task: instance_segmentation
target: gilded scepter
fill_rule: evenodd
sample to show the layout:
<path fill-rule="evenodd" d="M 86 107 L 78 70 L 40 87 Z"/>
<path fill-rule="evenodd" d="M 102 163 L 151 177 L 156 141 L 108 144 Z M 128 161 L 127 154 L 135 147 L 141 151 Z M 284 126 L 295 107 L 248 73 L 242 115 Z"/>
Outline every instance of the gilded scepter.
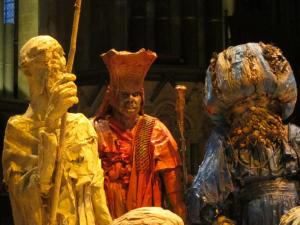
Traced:
<path fill-rule="evenodd" d="M 64 148 L 65 130 L 66 126 L 67 112 L 62 116 L 61 121 L 60 134 L 58 147 L 57 152 L 57 163 L 55 176 L 55 180 L 53 192 L 49 224 L 53 225 L 57 224 L 56 220 L 59 197 L 63 172 L 63 161 L 62 152 Z M 67 64 L 66 66 L 66 70 L 67 74 L 72 72 L 73 65 L 76 49 L 76 45 L 78 29 L 79 20 L 80 16 L 81 4 L 81 0 L 76 0 L 74 7 L 75 7 L 71 38 Z"/>
<path fill-rule="evenodd" d="M 177 98 L 176 103 L 177 121 L 179 130 L 180 138 L 180 148 L 182 160 L 183 174 L 183 181 L 184 191 L 186 190 L 188 181 L 187 167 L 186 162 L 186 141 L 184 135 L 184 115 L 185 101 L 185 97 L 186 87 L 182 85 L 176 85 L 175 90 L 176 88 Z"/>

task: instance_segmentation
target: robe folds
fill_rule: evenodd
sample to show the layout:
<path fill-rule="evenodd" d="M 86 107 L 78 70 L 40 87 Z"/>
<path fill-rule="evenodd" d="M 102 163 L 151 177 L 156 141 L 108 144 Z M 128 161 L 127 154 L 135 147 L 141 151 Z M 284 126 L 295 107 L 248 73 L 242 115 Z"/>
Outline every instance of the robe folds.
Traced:
<path fill-rule="evenodd" d="M 122 130 L 120 124 L 114 118 L 98 119 L 94 120 L 94 125 L 98 135 L 99 154 L 102 161 L 105 177 L 104 183 L 109 209 L 113 218 L 119 217 L 128 211 L 136 208 L 150 206 L 155 206 L 159 207 L 164 205 L 163 190 L 163 183 L 160 176 L 160 172 L 170 169 L 174 169 L 181 165 L 181 161 L 177 149 L 177 144 L 167 128 L 156 118 L 145 115 L 140 116 L 139 120 L 133 129 L 129 130 Z M 171 187 L 175 190 L 169 190 L 169 192 L 176 192 L 180 187 Z"/>
<path fill-rule="evenodd" d="M 9 194 L 13 212 L 14 225 L 45 225 L 49 223 L 49 218 L 54 182 L 56 159 L 56 153 L 58 144 L 59 132 L 59 128 L 53 132 L 48 132 L 44 125 L 44 121 L 36 121 L 24 116 L 17 115 L 10 118 L 7 124 L 5 135 L 3 157 L 4 181 L 8 186 Z M 97 151 L 97 136 L 90 122 L 81 114 L 76 114 L 68 113 L 66 127 L 64 148 L 62 150 L 63 166 L 64 168 L 57 212 L 57 225 L 107 225 L 111 223 L 111 218 L 107 208 L 103 184 L 104 177 Z"/>

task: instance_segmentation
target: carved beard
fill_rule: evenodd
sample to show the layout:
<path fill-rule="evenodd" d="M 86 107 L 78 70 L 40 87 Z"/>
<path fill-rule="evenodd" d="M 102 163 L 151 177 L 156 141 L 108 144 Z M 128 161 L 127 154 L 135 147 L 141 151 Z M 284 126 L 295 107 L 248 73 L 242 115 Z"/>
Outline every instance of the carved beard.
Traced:
<path fill-rule="evenodd" d="M 51 94 L 51 90 L 55 83 L 62 79 L 63 79 L 64 73 L 66 72 L 66 68 L 65 65 L 61 64 L 61 63 L 57 57 L 53 57 L 52 59 L 47 62 L 48 71 L 47 72 L 45 75 L 45 87 L 48 94 Z"/>
<path fill-rule="evenodd" d="M 228 144 L 230 144 L 235 150 L 244 149 L 251 149 L 253 150 L 258 149 L 262 146 L 270 147 L 274 147 L 282 144 L 282 142 L 287 140 L 287 135 L 281 117 L 275 114 L 268 111 L 264 108 L 255 107 L 251 107 L 240 116 L 241 117 L 236 117 L 233 121 L 229 134 Z"/>

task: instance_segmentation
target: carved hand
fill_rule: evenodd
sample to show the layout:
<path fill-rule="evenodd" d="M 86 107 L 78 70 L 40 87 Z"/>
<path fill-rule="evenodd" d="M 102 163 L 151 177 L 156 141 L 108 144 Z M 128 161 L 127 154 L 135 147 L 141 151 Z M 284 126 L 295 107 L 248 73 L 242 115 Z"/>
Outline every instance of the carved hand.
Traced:
<path fill-rule="evenodd" d="M 55 83 L 51 89 L 50 92 L 49 102 L 47 112 L 46 111 L 45 123 L 47 127 L 51 127 L 56 126 L 58 125 L 58 121 L 69 108 L 75 104 L 78 103 L 77 92 L 77 88 L 74 82 L 76 78 L 74 74 L 65 73 L 63 78 Z"/>

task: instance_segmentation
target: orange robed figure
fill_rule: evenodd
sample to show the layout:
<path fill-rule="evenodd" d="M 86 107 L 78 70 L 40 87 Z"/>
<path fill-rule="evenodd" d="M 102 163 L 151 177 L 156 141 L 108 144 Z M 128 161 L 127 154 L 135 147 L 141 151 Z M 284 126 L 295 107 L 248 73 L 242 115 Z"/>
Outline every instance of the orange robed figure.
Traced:
<path fill-rule="evenodd" d="M 163 196 L 165 194 L 171 205 L 171 209 L 181 217 L 185 219 L 185 206 L 183 201 L 183 197 L 181 169 L 181 162 L 176 143 L 171 134 L 164 124 L 157 119 L 143 113 L 144 97 L 144 92 L 143 85 L 144 79 L 151 65 L 157 56 L 154 52 L 148 50 L 142 49 L 135 53 L 124 51 L 119 52 L 113 49 L 101 55 L 109 71 L 110 78 L 110 82 L 103 101 L 93 121 L 96 130 L 98 135 L 99 149 L 99 153 L 105 174 L 105 188 L 109 209 L 113 218 L 117 218 L 130 210 L 141 207 L 150 206 L 160 206 L 164 207 Z M 161 193 L 163 188 L 166 193 Z"/>

